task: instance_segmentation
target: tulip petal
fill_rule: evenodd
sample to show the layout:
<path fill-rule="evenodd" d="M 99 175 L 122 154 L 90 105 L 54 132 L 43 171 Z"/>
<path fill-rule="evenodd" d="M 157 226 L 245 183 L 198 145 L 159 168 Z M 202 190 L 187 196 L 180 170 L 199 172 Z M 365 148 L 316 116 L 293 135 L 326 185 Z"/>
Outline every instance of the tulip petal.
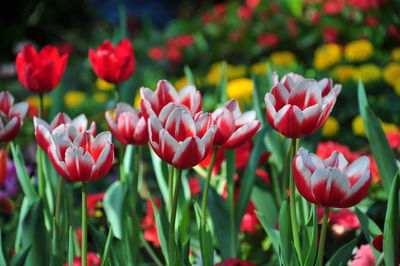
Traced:
<path fill-rule="evenodd" d="M 70 123 L 75 127 L 81 132 L 86 130 L 88 125 L 88 121 L 86 115 L 84 114 L 82 114 L 73 119 L 72 120 Z M 93 132 L 92 134 L 94 134 Z"/>
<path fill-rule="evenodd" d="M 276 115 L 274 123 L 276 129 L 284 135 L 290 138 L 296 138 L 301 136 L 301 124 L 303 120 L 304 117 L 302 111 L 296 106 L 290 105 L 286 105 L 280 110 L 279 111 Z"/>
<path fill-rule="evenodd" d="M 294 180 L 297 188 L 299 192 L 304 198 L 313 203 L 317 203 L 312 193 L 311 182 L 311 178 L 312 172 L 307 168 L 301 155 L 296 155 L 296 156 L 293 161 L 293 170 Z"/>
<path fill-rule="evenodd" d="M 58 153 L 59 153 L 57 148 L 55 144 L 53 144 L 49 146 L 48 153 L 50 159 L 56 171 L 62 176 L 68 180 L 71 181 L 73 181 L 69 179 L 70 174 L 66 166 L 65 162 L 61 160 Z"/>
<path fill-rule="evenodd" d="M 250 123 L 243 126 L 238 129 L 233 133 L 224 146 L 225 148 L 234 149 L 242 145 L 242 144 L 250 139 L 257 133 L 261 126 L 260 122 L 256 120 L 255 120 Z"/>
<path fill-rule="evenodd" d="M 346 207 L 345 208 L 353 206 L 359 203 L 367 194 L 372 181 L 371 174 L 370 170 L 366 170 L 363 174 L 358 180 L 351 188 L 350 191 L 347 196 L 342 202 L 340 208 Z"/>
<path fill-rule="evenodd" d="M 319 118 L 321 114 L 321 105 L 318 103 L 314 105 L 307 108 L 303 110 L 304 119 L 301 125 L 301 130 L 303 135 L 311 134 L 312 133 L 316 130 L 318 129 L 317 125 Z"/>
<path fill-rule="evenodd" d="M 176 153 L 180 145 L 178 143 L 169 133 L 169 132 L 164 129 L 160 131 L 159 140 L 160 138 L 160 149 L 162 156 L 161 158 L 168 163 L 171 164 Z"/>
<path fill-rule="evenodd" d="M 105 131 L 98 134 L 93 140 L 93 136 L 90 137 L 92 138 L 91 141 L 92 141 L 91 150 L 90 152 L 96 164 L 99 159 L 100 154 L 104 149 L 106 146 L 110 145 L 112 141 L 112 137 L 111 132 L 107 131 Z"/>
<path fill-rule="evenodd" d="M 275 84 L 271 90 L 270 95 L 274 97 L 274 101 L 272 102 L 271 100 L 271 102 L 273 105 L 275 110 L 278 111 L 286 105 L 288 101 L 289 97 L 289 92 L 287 88 L 281 84 Z"/>
<path fill-rule="evenodd" d="M 176 139 L 178 142 L 183 141 L 188 137 L 196 136 L 196 130 L 194 122 L 189 112 L 185 107 L 185 109 L 177 107 L 170 114 L 167 120 L 165 125 L 165 129 L 170 133 L 172 137 Z"/>
<path fill-rule="evenodd" d="M 19 130 L 21 126 L 22 122 L 20 118 L 18 117 L 14 117 L 9 121 L 7 123 L 2 130 L 1 128 L 0 135 L 0 142 L 5 142 L 10 141 L 16 137 Z"/>
<path fill-rule="evenodd" d="M 71 121 L 70 117 L 66 114 L 61 112 L 62 113 L 58 113 L 52 121 L 50 125 L 50 129 L 54 129 L 60 125 L 63 124 L 71 123 Z"/>
<path fill-rule="evenodd" d="M 93 167 L 92 173 L 89 181 L 93 181 L 98 179 L 104 176 L 111 168 L 114 161 L 114 148 L 113 144 L 109 143 L 107 144 L 106 144 L 98 157 L 96 162 L 94 166 Z M 111 134 L 110 137 L 111 139 Z"/>
<path fill-rule="evenodd" d="M 28 103 L 24 102 L 20 102 L 12 106 L 10 110 L 9 116 L 11 117 L 15 117 L 17 116 L 21 118 L 22 121 L 25 117 L 28 111 L 29 106 Z"/>
<path fill-rule="evenodd" d="M 197 136 L 193 137 L 190 137 L 184 140 L 184 141 L 177 150 L 177 151 L 172 161 L 172 165 L 180 169 L 184 169 L 192 167 L 196 165 L 204 158 L 205 150 L 204 144 L 201 141 Z"/>
<path fill-rule="evenodd" d="M 344 171 L 346 168 L 348 164 L 348 162 L 342 153 L 341 153 L 334 151 L 329 158 L 325 159 L 324 161 L 325 167 L 329 167 L 333 168 L 333 167 L 337 168 L 341 171 Z M 346 172 L 345 173 L 346 175 Z"/>

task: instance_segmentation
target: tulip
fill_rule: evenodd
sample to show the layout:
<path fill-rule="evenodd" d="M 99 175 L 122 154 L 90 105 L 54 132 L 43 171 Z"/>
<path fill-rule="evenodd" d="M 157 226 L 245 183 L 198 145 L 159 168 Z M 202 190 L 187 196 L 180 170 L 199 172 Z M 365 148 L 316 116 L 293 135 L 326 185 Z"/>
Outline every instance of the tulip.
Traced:
<path fill-rule="evenodd" d="M 67 114 L 63 113 L 58 113 L 54 118 L 50 124 L 50 125 L 46 122 L 38 117 L 34 117 L 34 121 L 35 135 L 39 146 L 46 152 L 51 142 L 51 135 L 54 129 L 63 124 L 70 124 L 77 128 L 79 132 L 83 132 L 87 130 L 94 135 L 96 131 L 96 126 L 95 122 L 92 122 L 90 127 L 91 128 L 87 129 L 88 122 L 86 117 L 83 113 L 74 119 L 71 119 Z"/>
<path fill-rule="evenodd" d="M 141 96 L 141 102 L 140 104 L 143 115 L 147 120 L 151 115 L 158 116 L 163 108 L 170 102 L 178 103 L 182 104 L 187 107 L 192 117 L 196 114 L 201 111 L 202 102 L 202 98 L 200 92 L 196 90 L 193 85 L 188 85 L 181 89 L 178 93 L 170 82 L 166 80 L 160 80 L 157 85 L 157 88 L 155 92 L 147 88 L 142 87 L 140 90 Z"/>
<path fill-rule="evenodd" d="M 67 180 L 71 182 L 84 182 L 97 180 L 105 175 L 110 169 L 113 163 L 114 158 L 113 145 L 111 142 L 111 134 L 109 131 L 101 133 L 95 137 L 92 133 L 88 131 L 80 132 L 76 127 L 71 124 L 62 124 L 53 130 L 51 137 L 50 144 L 47 151 L 51 161 L 57 172 Z"/>
<path fill-rule="evenodd" d="M 155 153 L 163 160 L 179 169 L 183 169 L 190 168 L 196 165 L 206 157 L 212 148 L 212 144 L 217 126 L 211 124 L 212 119 L 211 114 L 205 113 L 198 114 L 193 119 L 188 108 L 181 104 L 173 103 L 169 103 L 160 112 L 159 117 L 152 115 L 148 120 L 149 142 Z"/>
<path fill-rule="evenodd" d="M 311 134 L 322 126 L 328 117 L 336 101 L 337 95 L 340 93 L 341 85 L 337 85 L 333 86 L 332 80 L 326 78 L 319 81 L 304 78 L 300 75 L 291 73 L 284 76 L 279 83 L 276 73 L 274 76 L 274 85 L 270 92 L 265 95 L 266 113 L 268 121 L 272 127 L 287 137 L 292 138 L 298 138 L 305 135 Z"/>
<path fill-rule="evenodd" d="M 255 111 L 249 111 L 241 113 L 237 100 L 232 99 L 223 106 L 219 108 L 212 113 L 214 120 L 215 125 L 217 125 L 217 129 L 214 140 L 213 145 L 217 146 L 221 146 L 225 148 L 234 149 L 240 146 L 244 143 L 252 138 L 257 132 L 260 128 L 261 124 L 258 120 L 255 120 L 256 116 Z"/>
<path fill-rule="evenodd" d="M 89 59 L 94 71 L 97 76 L 106 81 L 112 83 L 120 83 L 128 79 L 132 74 L 134 70 L 135 65 L 134 52 L 131 42 L 127 39 L 122 39 L 116 47 L 108 40 L 102 43 L 96 50 L 90 49 L 89 52 Z"/>
<path fill-rule="evenodd" d="M 101 260 L 99 256 L 95 253 L 93 252 L 89 252 L 87 255 L 87 266 L 97 266 L 101 264 Z M 82 258 L 83 257 L 75 257 L 73 260 L 73 265 L 69 265 L 69 263 L 67 262 L 62 265 L 66 266 L 79 266 L 83 265 Z"/>
<path fill-rule="evenodd" d="M 300 194 L 310 202 L 326 207 L 345 208 L 351 207 L 359 203 L 366 195 L 371 183 L 370 161 L 367 156 L 362 156 L 353 162 L 348 167 L 348 162 L 342 153 L 334 151 L 329 158 L 322 160 L 315 154 L 309 154 L 306 149 L 300 148 L 298 153 L 293 161 L 294 177 L 295 183 Z"/>
<path fill-rule="evenodd" d="M 3 185 L 5 182 L 7 176 L 8 168 L 8 160 L 7 153 L 5 149 L 0 149 L 0 186 L 4 186 Z"/>
<path fill-rule="evenodd" d="M 0 92 L 0 142 L 6 142 L 10 141 L 15 138 L 23 123 L 23 119 L 24 119 L 27 113 L 28 109 L 28 104 L 25 102 L 18 103 L 13 106 L 14 100 L 13 96 L 7 91 L 5 92 Z"/>
<path fill-rule="evenodd" d="M 148 132 L 147 123 L 140 109 L 136 109 L 125 103 L 118 103 L 116 109 L 113 111 L 107 111 L 105 114 L 105 118 L 108 126 L 115 138 L 117 138 L 121 143 L 125 144 L 142 145 L 148 143 Z"/>
<path fill-rule="evenodd" d="M 17 56 L 16 61 L 16 67 L 19 80 L 25 88 L 35 93 L 40 93 L 40 94 L 51 91 L 58 85 L 65 71 L 68 58 L 67 54 L 60 55 L 58 48 L 51 46 L 46 46 L 38 53 L 32 45 L 26 45 L 23 49 Z"/>

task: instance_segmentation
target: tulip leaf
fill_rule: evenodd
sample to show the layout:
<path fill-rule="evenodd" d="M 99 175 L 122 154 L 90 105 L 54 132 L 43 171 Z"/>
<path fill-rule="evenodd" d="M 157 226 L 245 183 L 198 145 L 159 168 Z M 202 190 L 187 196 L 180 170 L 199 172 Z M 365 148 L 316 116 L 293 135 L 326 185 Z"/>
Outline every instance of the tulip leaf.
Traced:
<path fill-rule="evenodd" d="M 193 74 L 193 73 L 188 65 L 186 65 L 185 64 L 184 69 L 185 76 L 189 84 L 191 84 L 195 86 L 195 78 Z"/>
<path fill-rule="evenodd" d="M 397 171 L 396 159 L 393 151 L 390 147 L 385 134 L 382 128 L 378 119 L 372 110 L 369 108 L 367 98 L 364 87 L 361 81 L 359 81 L 358 88 L 358 95 L 359 107 L 362 119 L 366 133 L 368 139 L 371 147 L 373 157 L 375 158 L 376 162 L 384 189 L 389 193 L 392 181 Z"/>
<path fill-rule="evenodd" d="M 158 238 L 159 239 L 162 252 L 167 263 L 169 258 L 168 248 L 168 244 L 167 239 L 169 231 L 169 222 L 165 210 L 163 206 L 165 205 L 161 204 L 161 205 L 160 211 L 154 201 L 152 196 L 150 196 L 154 212 L 154 216 L 156 221 L 156 226 Z M 170 265 L 169 263 L 166 264 Z"/>
<path fill-rule="evenodd" d="M 268 218 L 268 215 L 264 215 L 262 212 L 258 211 L 255 212 L 262 226 L 270 238 L 272 242 L 272 244 L 277 254 L 279 253 L 280 243 L 280 235 L 278 230 L 277 230 L 269 224 Z"/>
<path fill-rule="evenodd" d="M 73 237 L 73 230 L 71 225 L 69 228 L 68 249 L 68 263 L 69 265 L 73 265 L 74 252 Z"/>
<path fill-rule="evenodd" d="M 338 249 L 335 253 L 329 260 L 326 265 L 329 266 L 338 266 L 336 265 L 343 266 L 348 265 L 348 261 L 352 258 L 352 253 L 357 244 L 357 239 L 353 239 L 353 240 L 347 243 Z"/>
<path fill-rule="evenodd" d="M 109 222 L 113 227 L 113 232 L 115 237 L 122 240 L 124 231 L 123 224 L 123 220 L 125 220 L 126 201 L 127 189 L 126 184 L 119 181 L 116 181 L 109 187 L 105 193 L 104 200 L 103 199 L 104 208 L 107 218 Z"/>
<path fill-rule="evenodd" d="M 224 61 L 220 63 L 220 74 L 218 83 L 217 88 L 217 93 L 220 93 L 220 102 L 225 103 L 227 100 L 227 92 L 228 74 L 228 65 L 226 61 Z"/>
<path fill-rule="evenodd" d="M 370 244 L 372 248 L 374 255 L 376 259 L 380 256 L 380 253 L 372 246 L 372 242 L 374 238 L 383 233 L 382 232 L 381 230 L 375 222 L 365 214 L 357 207 L 355 207 L 355 214 L 356 214 L 361 226 L 362 231 L 365 237 Z"/>
<path fill-rule="evenodd" d="M 289 203 L 288 199 L 284 199 L 282 203 L 279 215 L 279 227 L 280 239 L 281 243 L 280 248 L 281 248 L 284 261 L 284 265 L 292 265 L 291 263 L 293 260 L 293 254 L 294 248 L 292 244 L 292 236 L 291 229 L 290 216 Z"/>
<path fill-rule="evenodd" d="M 399 196 L 400 172 L 398 172 L 395 177 L 389 194 L 388 205 L 385 220 L 383 239 L 384 255 L 385 265 L 390 266 L 394 266 L 398 265 L 399 261 L 398 260 L 400 255 L 399 252 L 399 245 L 400 223 Z"/>
<path fill-rule="evenodd" d="M 272 192 L 269 188 L 267 189 L 263 189 L 258 186 L 255 186 L 252 191 L 251 198 L 252 202 L 254 203 L 257 210 L 261 213 L 262 213 L 266 223 L 267 223 L 270 228 L 274 228 L 278 223 L 279 217 L 279 210 L 277 206 L 276 201 Z"/>
<path fill-rule="evenodd" d="M 168 202 L 169 198 L 168 197 L 168 190 L 167 181 L 166 181 L 168 177 L 168 171 L 167 167 L 163 167 L 163 163 L 166 166 L 165 162 L 160 159 L 150 147 L 150 152 L 153 166 L 156 178 L 158 185 L 159 188 L 164 200 L 164 202 Z"/>
<path fill-rule="evenodd" d="M 9 265 L 12 266 L 17 266 L 30 265 L 25 263 L 27 259 L 27 257 L 31 249 L 31 245 L 28 245 L 19 251 L 11 260 Z M 6 263 L 5 265 L 7 265 Z"/>
<path fill-rule="evenodd" d="M 201 251 L 202 264 L 205 265 L 214 265 L 213 260 L 213 243 L 212 234 L 206 220 L 204 225 L 201 224 L 202 216 L 201 210 L 198 203 L 194 201 L 194 206 L 196 217 L 197 224 L 197 228 L 199 228 L 199 235 Z"/>
<path fill-rule="evenodd" d="M 315 259 L 317 253 L 318 233 L 318 219 L 316 211 L 316 207 L 317 206 L 313 205 L 312 210 L 310 214 L 309 220 L 306 225 L 306 230 L 308 235 L 309 243 L 309 247 L 304 249 L 308 250 L 307 254 L 305 257 L 305 264 L 303 265 L 314 265 Z"/>
<path fill-rule="evenodd" d="M 112 225 L 110 225 L 108 234 L 104 248 L 101 258 L 101 266 L 105 266 L 106 264 L 109 260 L 109 254 L 110 246 L 113 234 L 112 231 Z"/>
<path fill-rule="evenodd" d="M 15 144 L 11 142 L 11 149 L 18 177 L 18 179 L 23 191 L 29 202 L 32 202 L 38 199 L 38 195 L 35 190 L 32 184 L 29 176 L 26 170 L 25 164 L 18 145 L 13 145 Z"/>

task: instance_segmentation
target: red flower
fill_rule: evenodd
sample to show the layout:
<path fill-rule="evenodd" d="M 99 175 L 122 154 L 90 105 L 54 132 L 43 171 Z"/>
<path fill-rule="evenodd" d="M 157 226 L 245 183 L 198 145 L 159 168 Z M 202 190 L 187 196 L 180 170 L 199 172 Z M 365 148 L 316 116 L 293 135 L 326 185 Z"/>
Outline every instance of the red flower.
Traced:
<path fill-rule="evenodd" d="M 287 21 L 287 30 L 290 36 L 293 38 L 297 37 L 298 33 L 297 26 L 297 22 L 295 18 L 288 18 Z"/>
<path fill-rule="evenodd" d="M 306 79 L 299 75 L 292 73 L 285 75 L 279 83 L 278 76 L 274 72 L 274 85 L 270 92 L 265 95 L 266 111 L 268 121 L 273 128 L 289 138 L 298 138 L 312 133 L 321 127 L 328 117 L 336 101 L 337 96 L 341 89 L 341 85 L 337 85 L 333 86 L 332 80 L 326 78 L 319 81 L 311 79 Z"/>
<path fill-rule="evenodd" d="M 243 20 L 248 20 L 252 18 L 254 12 L 253 9 L 245 5 L 238 7 L 237 13 L 238 17 L 242 19 Z"/>
<path fill-rule="evenodd" d="M 23 119 L 24 119 L 28 110 L 28 104 L 25 102 L 18 103 L 14 105 L 14 98 L 10 93 L 6 91 L 2 91 L 0 94 L 0 142 L 7 142 L 13 140 L 17 135 L 23 123 Z"/>
<path fill-rule="evenodd" d="M 373 239 L 372 244 L 375 249 L 382 253 L 383 251 L 383 234 L 381 234 L 379 235 Z"/>
<path fill-rule="evenodd" d="M 160 246 L 160 242 L 158 236 L 156 226 L 154 215 L 154 211 L 152 203 L 149 199 L 147 202 L 147 206 L 146 215 L 143 219 L 141 223 L 141 226 L 144 231 L 144 239 L 147 241 L 152 242 L 155 247 L 159 247 Z M 157 198 L 153 198 L 154 201 L 157 206 L 161 205 L 160 204 L 159 200 Z"/>
<path fill-rule="evenodd" d="M 195 177 L 191 178 L 188 178 L 189 188 L 190 186 L 191 195 L 193 196 L 200 193 L 201 191 L 201 187 L 199 182 L 197 178 Z"/>
<path fill-rule="evenodd" d="M 159 47 L 153 47 L 148 50 L 148 56 L 152 59 L 158 61 L 159 61 L 165 57 L 165 53 L 163 49 Z"/>
<path fill-rule="evenodd" d="M 113 163 L 114 157 L 114 147 L 111 141 L 111 134 L 109 131 L 101 133 L 95 137 L 90 131 L 79 132 L 77 128 L 70 124 L 64 124 L 59 126 L 52 132 L 51 139 L 51 143 L 47 150 L 51 161 L 58 173 L 70 182 L 75 182 L 92 181 L 97 180 L 105 175 L 110 169 Z"/>
<path fill-rule="evenodd" d="M 96 253 L 92 252 L 88 252 L 87 255 L 87 266 L 96 266 L 101 264 L 101 260 L 99 256 Z M 75 257 L 73 260 L 73 266 L 81 266 L 82 264 L 82 258 L 80 257 Z M 63 266 L 72 266 L 67 263 L 69 262 L 67 262 L 63 264 L 65 265 Z"/>
<path fill-rule="evenodd" d="M 224 16 L 226 12 L 226 8 L 224 4 L 222 3 L 218 3 L 216 4 L 215 4 L 214 8 L 214 12 L 217 18 L 220 19 Z"/>
<path fill-rule="evenodd" d="M 368 15 L 366 16 L 364 21 L 367 26 L 374 27 L 378 25 L 379 24 L 379 20 L 374 16 L 372 15 Z"/>
<path fill-rule="evenodd" d="M 314 24 L 314 25 L 319 23 L 320 21 L 321 15 L 320 17 L 320 12 L 318 10 L 314 9 L 309 12 L 309 17 L 312 24 Z"/>
<path fill-rule="evenodd" d="M 256 175 L 262 179 L 263 179 L 263 181 L 267 184 L 271 184 L 271 182 L 269 178 L 269 174 L 265 171 L 261 169 L 257 169 L 256 171 Z"/>
<path fill-rule="evenodd" d="M 374 266 L 376 262 L 375 259 L 374 255 L 370 246 L 371 245 L 365 244 L 367 245 L 361 245 L 354 257 L 354 260 L 351 262 L 350 266 Z"/>
<path fill-rule="evenodd" d="M 209 23 L 213 22 L 213 16 L 210 14 L 207 13 L 203 14 L 202 18 L 202 22 L 205 24 L 209 24 Z"/>
<path fill-rule="evenodd" d="M 260 0 L 246 0 L 246 5 L 249 7 L 253 9 L 257 7 L 260 2 Z"/>
<path fill-rule="evenodd" d="M 19 80 L 23 85 L 26 88 L 30 91 L 37 93 L 44 93 L 53 90 L 59 83 L 66 68 L 68 58 L 67 54 L 60 55 L 58 49 L 52 46 L 45 46 L 38 54 L 32 45 L 26 45 L 16 58 L 16 67 Z"/>
<path fill-rule="evenodd" d="M 112 111 L 107 111 L 105 114 L 105 118 L 108 126 L 115 138 L 124 144 L 142 145 L 148 143 L 148 132 L 147 123 L 140 109 L 136 109 L 125 103 L 118 103 L 116 109 Z"/>
<path fill-rule="evenodd" d="M 343 154 L 346 159 L 350 162 L 351 162 L 358 158 L 360 155 L 356 153 L 352 153 L 348 147 L 332 141 L 329 141 L 325 142 L 319 142 L 317 146 L 316 151 L 317 156 L 324 160 L 328 158 L 331 155 L 332 151 L 337 151 Z"/>
<path fill-rule="evenodd" d="M 257 232 L 257 228 L 260 224 L 260 223 L 254 211 L 256 210 L 255 206 L 254 205 L 250 200 L 249 203 L 247 207 L 246 212 L 243 217 L 240 230 L 243 232 L 245 231 L 250 234 L 253 234 Z"/>
<path fill-rule="evenodd" d="M 172 47 L 167 47 L 167 49 L 166 54 L 168 59 L 173 62 L 178 62 L 182 61 L 183 57 L 182 53 L 179 48 L 171 46 Z"/>
<path fill-rule="evenodd" d="M 91 128 L 87 129 L 88 122 L 86 116 L 82 114 L 72 120 L 67 114 L 63 113 L 58 113 L 54 118 L 50 125 L 46 122 L 38 117 L 34 117 L 33 121 L 34 121 L 35 134 L 37 142 L 41 148 L 46 152 L 51 143 L 51 135 L 54 129 L 63 124 L 70 124 L 77 128 L 79 132 L 83 132 L 87 130 L 91 132 L 94 135 L 96 132 L 96 126 L 95 122 L 92 122 L 90 127 Z"/>
<path fill-rule="evenodd" d="M 221 262 L 214 265 L 215 266 L 255 266 L 257 265 L 251 262 L 245 261 L 243 261 L 238 259 L 232 258 L 227 258 L 229 259 L 225 259 Z"/>
<path fill-rule="evenodd" d="M 273 14 L 274 13 L 279 13 L 281 12 L 281 8 L 279 3 L 277 2 L 271 2 L 270 4 L 270 8 Z"/>
<path fill-rule="evenodd" d="M 386 135 L 387 138 L 390 146 L 391 148 L 400 152 L 400 132 L 398 133 L 392 132 L 388 132 Z"/>
<path fill-rule="evenodd" d="M 94 194 L 89 194 L 87 197 L 87 209 L 88 215 L 92 217 L 97 217 L 96 212 L 98 208 L 102 208 L 102 202 L 104 198 L 105 194 L 104 192 L 100 193 Z"/>
<path fill-rule="evenodd" d="M 102 43 L 96 50 L 90 49 L 89 52 L 89 59 L 93 69 L 96 75 L 102 79 L 108 82 L 113 83 L 120 83 L 128 79 L 132 74 L 134 70 L 135 65 L 134 52 L 131 42 L 127 39 L 123 39 L 115 48 L 109 40 Z"/>
<path fill-rule="evenodd" d="M 199 91 L 197 91 L 193 85 L 186 86 L 182 89 L 178 93 L 169 81 L 165 80 L 160 80 L 157 85 L 157 88 L 155 92 L 147 88 L 140 88 L 141 98 L 141 109 L 143 113 L 143 116 L 147 119 L 152 115 L 158 116 L 162 108 L 166 106 L 170 102 L 180 103 L 184 105 L 188 108 L 190 112 L 192 117 L 197 113 L 201 111 L 202 101 L 202 97 Z"/>
<path fill-rule="evenodd" d="M 6 151 L 4 149 L 0 149 L 0 186 L 2 186 L 3 185 L 7 175 L 8 163 L 8 159 Z"/>
<path fill-rule="evenodd" d="M 370 162 L 366 156 L 361 157 L 348 166 L 348 162 L 341 153 L 334 151 L 330 157 L 325 160 L 321 160 L 317 155 L 310 153 L 304 148 L 300 148 L 298 153 L 293 160 L 293 169 L 296 186 L 300 194 L 306 199 L 312 203 L 326 207 L 345 208 L 351 207 L 359 203 L 366 195 L 371 183 L 371 174 L 369 170 Z"/>
<path fill-rule="evenodd" d="M 217 127 L 217 129 L 214 140 L 213 145 L 217 146 L 221 146 L 225 148 L 233 149 L 238 147 L 248 140 L 252 138 L 257 132 L 262 124 L 256 119 L 256 111 L 249 111 L 241 113 L 237 100 L 232 99 L 221 107 L 214 111 L 212 115 L 214 123 Z"/>
<path fill-rule="evenodd" d="M 70 43 L 62 43 L 57 46 L 57 47 L 59 51 L 60 54 L 67 54 L 69 56 L 74 50 L 74 46 Z"/>
<path fill-rule="evenodd" d="M 375 160 L 373 156 L 369 154 L 365 155 L 370 159 L 371 164 L 370 167 L 372 178 L 372 182 L 375 184 L 377 184 L 381 182 L 381 180 L 378 168 Z"/>
<path fill-rule="evenodd" d="M 260 47 L 272 47 L 270 48 L 277 46 L 279 43 L 279 39 L 277 35 L 278 34 L 272 33 L 267 33 L 260 35 L 257 42 Z"/>
<path fill-rule="evenodd" d="M 380 4 L 381 4 L 379 0 L 348 0 L 348 4 L 352 6 L 356 7 L 364 11 L 367 10 L 374 9 L 378 8 Z"/>
<path fill-rule="evenodd" d="M 194 43 L 194 39 L 192 35 L 179 35 L 181 36 L 177 36 L 169 40 L 167 44 L 167 47 L 182 48 L 190 46 Z"/>
<path fill-rule="evenodd" d="M 323 5 L 323 9 L 326 14 L 332 15 L 340 13 L 343 10 L 345 2 L 343 1 L 345 0 L 327 0 Z"/>
<path fill-rule="evenodd" d="M 161 111 L 158 117 L 153 115 L 148 119 L 149 131 L 149 143 L 157 155 L 166 162 L 180 169 L 190 168 L 196 165 L 206 157 L 211 150 L 216 128 L 216 126 L 211 126 L 211 114 L 203 113 L 198 113 L 194 119 L 187 107 L 181 104 L 173 103 L 168 103 Z"/>
<path fill-rule="evenodd" d="M 0 213 L 3 213 L 8 215 L 12 214 L 12 213 L 14 209 L 14 204 L 10 198 L 9 198 L 4 194 L 0 192 Z"/>
<path fill-rule="evenodd" d="M 337 41 L 337 37 L 339 33 L 339 30 L 335 27 L 325 27 L 323 30 L 323 37 L 325 42 L 328 43 L 335 43 Z"/>
<path fill-rule="evenodd" d="M 337 235 L 341 235 L 348 231 L 360 228 L 360 224 L 358 219 L 357 217 L 351 210 L 347 209 L 342 209 L 336 212 L 332 212 L 330 215 L 330 220 L 332 224 L 332 229 Z"/>

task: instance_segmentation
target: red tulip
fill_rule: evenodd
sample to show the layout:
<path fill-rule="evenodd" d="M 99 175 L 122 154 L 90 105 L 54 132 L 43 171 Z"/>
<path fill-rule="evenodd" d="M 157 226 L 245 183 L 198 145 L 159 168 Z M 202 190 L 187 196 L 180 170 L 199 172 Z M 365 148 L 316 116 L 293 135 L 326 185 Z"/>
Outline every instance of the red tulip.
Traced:
<path fill-rule="evenodd" d="M 223 106 L 214 111 L 212 115 L 214 120 L 214 124 L 217 125 L 217 129 L 214 140 L 213 145 L 219 146 L 223 146 L 225 148 L 235 149 L 254 136 L 260 128 L 261 124 L 258 120 L 255 120 L 256 116 L 255 111 L 249 111 L 241 113 L 237 100 L 232 99 Z"/>
<path fill-rule="evenodd" d="M 100 217 L 102 214 L 101 207 L 102 209 L 102 202 L 104 198 L 105 194 L 103 191 L 102 193 L 92 194 L 87 195 L 87 212 L 89 216 L 94 217 Z"/>
<path fill-rule="evenodd" d="M 23 123 L 23 119 L 24 119 L 28 110 L 28 104 L 25 102 L 18 103 L 13 106 L 14 100 L 13 96 L 7 91 L 5 92 L 0 92 L 0 142 L 5 142 L 10 141 L 16 137 Z"/>
<path fill-rule="evenodd" d="M 302 196 L 310 202 L 326 207 L 345 208 L 351 207 L 359 203 L 366 195 L 371 183 L 371 173 L 369 169 L 370 163 L 369 159 L 365 156 L 360 157 L 348 166 L 348 162 L 345 158 L 342 153 L 334 151 L 329 158 L 322 160 L 315 154 L 309 154 L 306 149 L 300 148 L 298 153 L 295 157 L 293 161 L 294 178 L 297 188 Z"/>
<path fill-rule="evenodd" d="M 111 141 L 111 134 L 109 131 L 101 133 L 95 137 L 90 131 L 79 132 L 77 128 L 70 124 L 63 124 L 58 127 L 52 132 L 51 139 L 51 143 L 47 150 L 52 163 L 58 173 L 70 182 L 83 182 L 96 180 L 104 176 L 110 169 L 113 163 L 114 157 L 114 147 Z"/>
<path fill-rule="evenodd" d="M 140 90 L 141 96 L 141 109 L 143 113 L 143 116 L 147 119 L 152 115 L 158 116 L 160 112 L 168 103 L 173 102 L 182 104 L 186 106 L 189 110 L 192 117 L 197 113 L 201 111 L 202 102 L 202 98 L 200 92 L 192 85 L 188 85 L 181 89 L 178 93 L 169 81 L 165 80 L 160 80 L 157 85 L 157 88 L 155 92 L 147 88 L 142 87 Z"/>
<path fill-rule="evenodd" d="M 181 104 L 174 103 L 170 103 L 161 110 L 158 118 L 154 114 L 148 119 L 149 135 L 149 143 L 157 155 L 163 160 L 177 168 L 181 169 L 190 168 L 196 165 L 208 155 L 212 148 L 212 144 L 215 134 L 216 126 L 210 126 L 212 122 L 211 114 L 205 113 L 200 113 L 193 119 L 187 107 Z"/>
<path fill-rule="evenodd" d="M 142 145 L 148 143 L 148 132 L 147 123 L 140 109 L 136 109 L 125 103 L 118 103 L 116 109 L 112 112 L 108 110 L 105 114 L 106 121 L 108 126 L 115 138 L 117 138 L 121 142 L 125 144 Z"/>
<path fill-rule="evenodd" d="M 7 154 L 5 150 L 6 149 L 0 149 L 0 186 L 2 186 L 3 185 L 5 181 L 7 176 L 8 166 L 8 159 Z"/>
<path fill-rule="evenodd" d="M 120 83 L 128 79 L 132 74 L 134 70 L 135 65 L 134 52 L 131 42 L 127 39 L 123 39 L 115 48 L 109 40 L 102 43 L 96 50 L 90 49 L 89 52 L 89 59 L 94 71 L 97 76 L 106 81 L 112 83 Z"/>
<path fill-rule="evenodd" d="M 67 54 L 60 55 L 58 48 L 51 46 L 46 46 L 38 53 L 32 45 L 26 45 L 23 49 L 17 56 L 16 61 L 16 67 L 19 80 L 23 85 L 26 88 L 30 91 L 37 93 L 44 93 L 53 90 L 59 83 L 65 71 L 68 58 Z"/>
<path fill-rule="evenodd" d="M 33 119 L 34 123 L 35 133 L 36 139 L 40 147 L 46 152 L 51 142 L 51 137 L 52 131 L 60 125 L 65 124 L 71 124 L 78 129 L 79 132 L 83 132 L 87 130 L 88 122 L 86 116 L 82 114 L 72 120 L 67 114 L 63 113 L 58 113 L 54 118 L 50 125 L 43 120 L 37 117 Z M 90 127 L 88 130 L 93 136 L 96 132 L 96 126 L 95 122 L 92 122 Z"/>
<path fill-rule="evenodd" d="M 276 73 L 274 73 L 274 85 L 270 92 L 265 95 L 266 111 L 268 121 L 272 127 L 287 137 L 292 138 L 298 138 L 305 135 L 311 134 L 322 126 L 328 117 L 336 101 L 337 95 L 340 93 L 341 85 L 337 85 L 333 86 L 332 80 L 326 78 L 319 81 L 312 79 L 306 79 L 299 75 L 292 73 L 285 75 L 279 83 Z"/>
<path fill-rule="evenodd" d="M 88 252 L 87 257 L 87 266 L 96 266 L 101 264 L 101 260 L 99 256 L 96 253 L 92 252 Z M 75 257 L 73 260 L 73 264 L 72 266 L 80 266 L 82 265 L 82 258 L 80 257 Z M 63 264 L 65 265 L 63 266 L 70 266 L 72 265 L 67 264 L 69 263 L 67 262 Z"/>

